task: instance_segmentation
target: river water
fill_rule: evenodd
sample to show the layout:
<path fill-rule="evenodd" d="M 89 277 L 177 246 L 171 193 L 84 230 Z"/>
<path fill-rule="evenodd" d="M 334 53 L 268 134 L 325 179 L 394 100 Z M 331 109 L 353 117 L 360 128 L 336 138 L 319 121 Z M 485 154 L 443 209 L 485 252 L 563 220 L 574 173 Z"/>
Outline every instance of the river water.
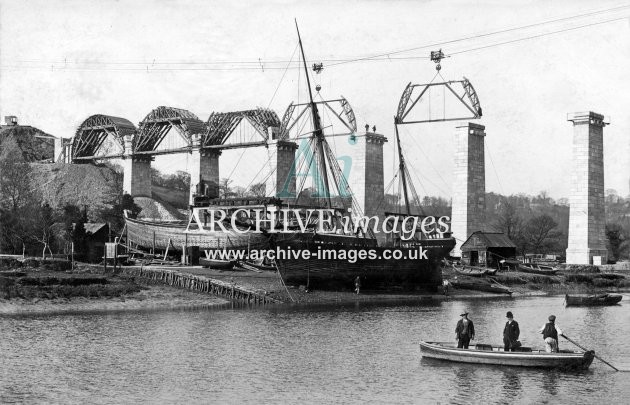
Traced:
<path fill-rule="evenodd" d="M 552 312 L 565 334 L 621 369 L 630 370 L 630 297 L 626 294 L 620 306 L 600 308 L 564 308 L 562 296 L 509 299 L 479 299 L 387 304 L 353 304 L 344 306 L 240 308 L 15 316 L 0 318 L 0 403 L 367 403 L 628 403 L 630 399 L 630 372 L 616 372 L 596 359 L 587 372 L 566 372 L 457 364 L 421 358 L 418 340 L 454 340 L 454 327 L 463 308 L 467 309 L 476 327 L 476 342 L 501 343 L 506 310 L 511 310 L 520 324 L 522 345 L 541 347 L 542 340 L 537 331 Z M 563 341 L 560 348 L 570 348 L 572 344 Z"/>

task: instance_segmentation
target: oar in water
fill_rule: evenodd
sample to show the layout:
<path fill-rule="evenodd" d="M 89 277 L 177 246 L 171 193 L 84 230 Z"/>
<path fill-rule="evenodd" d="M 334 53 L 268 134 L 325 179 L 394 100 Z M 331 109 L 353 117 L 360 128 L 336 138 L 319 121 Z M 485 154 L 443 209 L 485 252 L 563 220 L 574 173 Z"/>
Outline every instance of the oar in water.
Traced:
<path fill-rule="evenodd" d="M 585 351 L 587 351 L 589 350 L 585 348 L 565 335 L 560 335 L 563 337 L 567 340 L 575 345 Z M 600 357 L 594 354 L 594 357 L 598 359 L 615 370 L 616 371 L 621 371 Z"/>

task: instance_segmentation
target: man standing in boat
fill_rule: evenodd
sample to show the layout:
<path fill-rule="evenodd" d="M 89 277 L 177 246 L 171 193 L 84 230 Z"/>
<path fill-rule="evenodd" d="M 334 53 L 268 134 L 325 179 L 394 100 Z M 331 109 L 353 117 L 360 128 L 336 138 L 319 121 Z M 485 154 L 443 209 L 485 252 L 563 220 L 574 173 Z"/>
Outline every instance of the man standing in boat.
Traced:
<path fill-rule="evenodd" d="M 504 351 L 514 351 L 518 346 L 517 342 L 520 334 L 519 324 L 513 319 L 513 315 L 511 311 L 508 311 L 506 315 L 507 319 L 508 319 L 504 328 L 503 335 L 504 347 Z"/>
<path fill-rule="evenodd" d="M 549 322 L 544 325 L 538 332 L 543 334 L 543 338 L 546 344 L 546 352 L 552 352 L 556 353 L 559 352 L 558 337 L 559 336 L 565 337 L 562 331 L 555 323 L 556 316 L 551 314 L 548 318 Z"/>
<path fill-rule="evenodd" d="M 458 348 L 468 349 L 470 340 L 473 340 L 475 334 L 473 322 L 467 318 L 468 313 L 467 311 L 463 311 L 460 316 L 462 317 L 458 322 L 455 331 L 456 335 L 456 339 L 458 342 Z"/>

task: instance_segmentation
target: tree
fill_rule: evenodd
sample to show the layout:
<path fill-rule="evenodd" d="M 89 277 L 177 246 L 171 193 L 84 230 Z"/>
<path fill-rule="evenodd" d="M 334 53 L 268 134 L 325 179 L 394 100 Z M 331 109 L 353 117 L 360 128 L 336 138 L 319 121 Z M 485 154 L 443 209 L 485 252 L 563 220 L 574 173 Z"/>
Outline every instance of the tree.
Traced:
<path fill-rule="evenodd" d="M 630 252 L 630 237 L 621 225 L 616 223 L 607 223 L 605 231 L 608 243 L 608 249 L 612 260 L 615 261 L 619 260 Z"/>
<path fill-rule="evenodd" d="M 548 206 L 553 204 L 554 203 L 553 199 L 550 198 L 547 191 L 543 190 L 533 199 L 544 206 Z"/>
<path fill-rule="evenodd" d="M 25 229 L 25 223 L 20 216 L 14 214 L 17 211 L 6 210 L 0 208 L 0 252 L 3 252 L 17 254 L 22 253 L 22 249 L 27 243 L 27 233 Z"/>
<path fill-rule="evenodd" d="M 34 193 L 31 187 L 30 176 L 31 170 L 29 164 L 24 162 L 20 149 L 12 144 L 5 142 L 0 156 L 0 207 L 7 209 L 11 211 L 15 211 L 27 205 L 32 198 Z M 7 144 L 6 150 L 4 147 Z"/>
<path fill-rule="evenodd" d="M 47 249 L 51 256 L 53 254 L 50 246 L 53 240 L 54 233 L 53 228 L 57 218 L 49 204 L 45 203 L 37 210 L 34 216 L 34 222 L 32 228 L 31 237 L 34 241 L 43 245 L 42 254 L 42 258 L 45 258 Z"/>
<path fill-rule="evenodd" d="M 523 220 L 517 211 L 514 202 L 509 199 L 504 197 L 500 202 L 499 212 L 496 217 L 494 225 L 499 231 L 504 233 L 507 237 L 515 243 L 519 252 L 523 255 L 526 253 L 527 245 L 524 235 L 524 229 Z"/>
<path fill-rule="evenodd" d="M 164 186 L 164 181 L 162 173 L 157 169 L 155 167 L 151 167 L 150 169 L 151 177 L 151 181 L 153 185 L 162 186 Z"/>
<path fill-rule="evenodd" d="M 168 181 L 167 186 L 178 190 L 189 191 L 190 187 L 191 180 L 190 173 L 183 171 L 178 170 L 173 174 L 168 177 Z"/>
<path fill-rule="evenodd" d="M 496 220 L 496 227 L 504 233 L 511 239 L 514 240 L 522 235 L 523 220 L 518 214 L 514 204 L 508 200 L 504 199 L 499 210 Z"/>
<path fill-rule="evenodd" d="M 78 260 L 86 260 L 88 253 L 88 246 L 87 235 L 86 231 L 85 226 L 88 220 L 87 215 L 87 209 L 84 209 L 81 218 L 75 223 L 72 234 L 72 241 L 74 245 L 74 251 L 76 256 Z"/>
<path fill-rule="evenodd" d="M 536 253 L 546 253 L 557 250 L 560 242 L 559 240 L 562 236 L 561 232 L 557 230 L 558 223 L 550 216 L 545 214 L 543 214 L 531 218 L 527 223 L 525 229 L 525 237 L 527 248 Z"/>
<path fill-rule="evenodd" d="M 134 219 L 140 213 L 141 209 L 134 201 L 133 197 L 126 193 L 122 195 L 119 203 L 114 204 L 111 209 L 108 210 L 102 214 L 103 218 L 110 224 L 110 228 L 115 232 L 121 232 L 124 225 L 124 211 L 127 210 L 129 215 Z"/>
<path fill-rule="evenodd" d="M 60 241 L 65 245 L 63 249 L 65 253 L 69 252 L 70 243 L 73 241 L 73 237 L 74 225 L 80 221 L 83 215 L 80 208 L 78 206 L 70 204 L 66 204 L 62 209 L 58 221 L 63 223 L 63 229 L 60 235 L 58 235 Z"/>
<path fill-rule="evenodd" d="M 164 174 L 155 168 L 151 168 L 151 172 L 152 184 L 162 187 L 178 190 L 187 191 L 190 189 L 190 183 L 191 181 L 189 173 L 184 171 L 179 170 L 172 174 Z"/>
<path fill-rule="evenodd" d="M 24 161 L 22 153 L 16 143 L 5 140 L 0 151 L 0 249 L 10 251 L 14 253 L 22 253 L 23 248 L 28 248 L 33 241 L 31 237 L 34 223 L 34 215 L 40 204 L 40 197 L 33 187 L 31 181 L 31 169 L 29 164 Z"/>
<path fill-rule="evenodd" d="M 249 194 L 255 197 L 265 197 L 266 195 L 266 185 L 263 181 L 262 183 L 253 184 L 250 188 L 249 190 Z"/>
<path fill-rule="evenodd" d="M 222 178 L 220 181 L 219 185 L 219 189 L 220 197 L 223 198 L 227 198 L 234 197 L 235 195 L 231 185 L 234 181 L 228 178 Z"/>
<path fill-rule="evenodd" d="M 232 190 L 232 196 L 235 197 L 242 198 L 247 196 L 248 194 L 247 190 L 243 187 L 239 186 L 235 186 Z"/>

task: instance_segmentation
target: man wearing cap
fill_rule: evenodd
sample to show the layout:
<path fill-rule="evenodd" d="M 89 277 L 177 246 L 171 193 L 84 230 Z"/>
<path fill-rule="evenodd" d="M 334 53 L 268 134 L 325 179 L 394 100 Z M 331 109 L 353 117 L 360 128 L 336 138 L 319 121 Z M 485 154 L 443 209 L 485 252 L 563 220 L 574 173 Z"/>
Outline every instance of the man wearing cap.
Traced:
<path fill-rule="evenodd" d="M 458 342 L 458 348 L 468 349 L 470 340 L 474 339 L 475 332 L 473 322 L 467 318 L 468 313 L 467 311 L 463 311 L 460 316 L 463 318 L 458 321 L 455 331 L 456 335 L 456 339 Z"/>
<path fill-rule="evenodd" d="M 556 315 L 550 315 L 548 318 L 549 322 L 544 325 L 538 332 L 543 334 L 543 338 L 546 344 L 546 352 L 559 352 L 558 340 L 558 336 L 564 337 L 562 330 L 555 324 Z"/>
<path fill-rule="evenodd" d="M 519 324 L 513 319 L 513 315 L 511 311 L 508 311 L 506 315 L 508 320 L 504 328 L 503 335 L 504 347 L 504 351 L 515 351 L 520 333 Z"/>

